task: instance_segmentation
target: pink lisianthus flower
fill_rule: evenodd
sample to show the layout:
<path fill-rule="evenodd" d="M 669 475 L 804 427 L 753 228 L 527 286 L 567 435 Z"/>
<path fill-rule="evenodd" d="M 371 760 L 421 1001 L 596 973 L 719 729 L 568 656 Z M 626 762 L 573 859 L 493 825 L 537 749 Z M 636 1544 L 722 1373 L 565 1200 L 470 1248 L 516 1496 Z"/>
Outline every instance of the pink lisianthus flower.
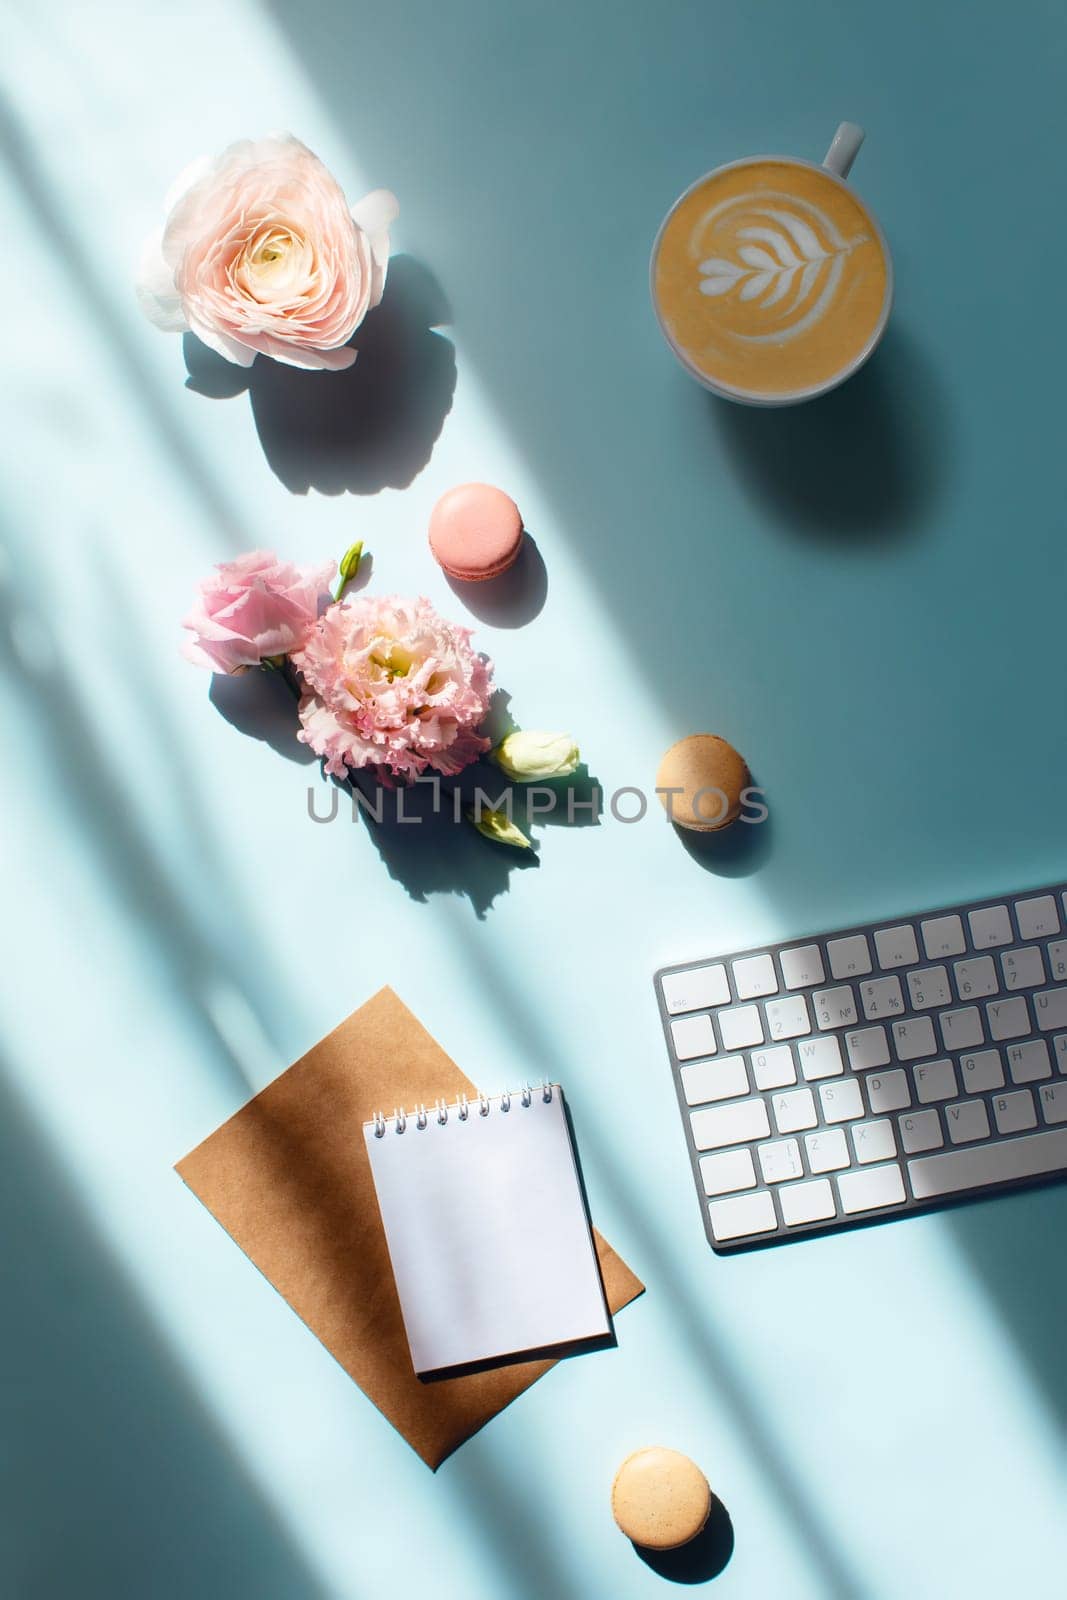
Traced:
<path fill-rule="evenodd" d="M 320 160 L 291 134 L 277 134 L 259 140 L 235 142 L 214 159 L 203 159 L 184 171 L 168 195 L 166 222 L 146 243 L 137 284 L 139 302 L 148 318 L 165 331 L 190 330 L 224 358 L 247 368 L 259 353 L 300 368 L 339 370 L 351 366 L 357 354 L 347 343 L 367 313 L 382 299 L 389 253 L 389 228 L 399 208 L 389 191 L 374 191 L 350 209 L 340 186 Z"/>
<path fill-rule="evenodd" d="M 476 731 L 489 710 L 492 664 L 471 650 L 471 630 L 444 621 L 425 598 L 377 597 L 362 594 L 344 598 L 324 613 L 293 660 L 305 683 L 299 711 L 302 728 L 298 738 L 326 760 L 325 772 L 343 778 L 352 769 L 375 766 L 397 777 L 414 778 L 429 768 L 442 775 L 455 775 L 489 748 L 490 741 Z"/>
<path fill-rule="evenodd" d="M 314 568 L 302 568 L 279 560 L 272 552 L 255 551 L 218 565 L 200 587 L 193 607 L 182 625 L 195 635 L 182 649 L 188 659 L 215 672 L 230 674 L 261 665 L 265 659 L 288 655 L 302 645 L 331 597 L 330 582 L 335 570 L 333 562 Z"/>

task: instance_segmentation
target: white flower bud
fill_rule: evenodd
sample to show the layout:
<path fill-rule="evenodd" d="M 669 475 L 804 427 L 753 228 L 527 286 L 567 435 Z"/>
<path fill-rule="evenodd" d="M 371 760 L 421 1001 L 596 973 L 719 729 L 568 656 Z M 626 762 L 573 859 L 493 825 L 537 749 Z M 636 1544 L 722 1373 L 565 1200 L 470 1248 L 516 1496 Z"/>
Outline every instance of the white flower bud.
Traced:
<path fill-rule="evenodd" d="M 483 836 L 492 841 L 524 849 L 532 848 L 531 842 L 504 811 L 485 808 L 478 809 L 468 808 L 465 813 L 467 819 Z"/>
<path fill-rule="evenodd" d="M 491 753 L 491 758 L 511 780 L 519 782 L 538 781 L 572 775 L 581 761 L 579 748 L 570 735 L 538 731 L 514 730 L 503 738 Z"/>

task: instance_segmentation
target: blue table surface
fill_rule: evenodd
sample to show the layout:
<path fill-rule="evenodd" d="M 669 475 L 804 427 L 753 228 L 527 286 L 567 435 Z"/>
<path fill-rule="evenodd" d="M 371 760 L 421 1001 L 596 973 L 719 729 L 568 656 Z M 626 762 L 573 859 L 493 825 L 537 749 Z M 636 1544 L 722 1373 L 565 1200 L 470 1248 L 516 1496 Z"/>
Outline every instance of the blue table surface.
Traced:
<path fill-rule="evenodd" d="M 670 1589 L 612 1527 L 608 1486 L 624 1454 L 660 1440 L 701 1461 L 733 1520 L 734 1552 L 712 1589 L 726 1597 L 1049 1597 L 1063 1594 L 1067 1189 L 1054 1187 L 800 1246 L 720 1261 L 704 1242 L 649 979 L 659 964 L 1064 877 L 1063 435 L 1064 21 L 1060 6 L 763 0 L 617 5 L 226 0 L 172 7 L 12 0 L 6 9 L 0 175 L 9 289 L 3 322 L 2 675 L 7 814 L 0 845 L 5 913 L 0 1065 L 5 1307 L 0 1323 L 0 1535 L 5 1593 L 38 1600 L 83 1596 L 598 1600 Z M 618 1349 L 560 1365 L 432 1475 L 182 1186 L 170 1164 L 381 984 L 391 983 L 470 1074 L 489 1089 L 551 1074 L 569 1094 L 594 1218 L 648 1285 L 617 1321 Z M 426 551 L 427 513 L 444 488 L 474 477 L 504 485 L 520 503 L 544 567 L 507 606 L 471 618 L 520 723 L 572 729 L 604 788 L 651 786 L 661 750 L 688 731 L 715 730 L 739 744 L 768 795 L 770 822 L 707 858 L 688 853 L 662 817 L 538 829 L 540 865 L 525 871 L 471 835 L 451 854 L 307 818 L 307 792 L 329 793 L 287 741 L 284 707 L 248 704 L 178 659 L 179 620 L 209 563 L 258 544 L 310 562 L 366 539 L 376 586 L 465 611 Z M 712 165 L 763 150 L 818 158 L 844 116 L 869 130 L 853 177 L 892 241 L 898 297 L 886 343 L 864 373 L 824 403 L 777 414 L 729 408 L 694 386 L 663 347 L 646 299 L 649 240 L 675 194 Z M 175 173 L 195 155 L 282 126 L 304 137 L 355 196 L 383 184 L 400 196 L 396 261 L 363 379 L 317 416 L 262 359 L 247 380 L 144 324 L 130 292 L 139 246 Z"/>

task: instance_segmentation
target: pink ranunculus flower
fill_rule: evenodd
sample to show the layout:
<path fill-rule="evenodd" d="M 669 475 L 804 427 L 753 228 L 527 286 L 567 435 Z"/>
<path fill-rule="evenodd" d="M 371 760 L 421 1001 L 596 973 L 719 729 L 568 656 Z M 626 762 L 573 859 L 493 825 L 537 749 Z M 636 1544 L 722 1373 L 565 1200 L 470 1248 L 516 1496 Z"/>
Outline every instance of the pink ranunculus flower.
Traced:
<path fill-rule="evenodd" d="M 286 655 L 301 647 L 331 598 L 330 583 L 336 568 L 332 562 L 315 568 L 302 568 L 278 560 L 272 552 L 254 551 L 217 566 L 200 587 L 193 608 L 182 624 L 195 635 L 183 648 L 188 659 L 215 672 L 231 674 L 260 665 L 266 658 Z"/>
<path fill-rule="evenodd" d="M 344 598 L 324 613 L 293 660 L 305 683 L 299 710 L 302 730 L 297 737 L 326 759 L 326 772 L 343 778 L 351 768 L 377 767 L 399 777 L 414 778 L 429 768 L 443 775 L 454 775 L 489 748 L 490 741 L 475 731 L 488 712 L 492 674 L 492 664 L 471 650 L 469 629 L 443 620 L 425 598 L 377 597 L 361 594 Z"/>
<path fill-rule="evenodd" d="M 165 331 L 190 331 L 231 362 L 250 367 L 258 352 L 296 367 L 337 370 L 349 367 L 357 357 L 347 343 L 369 310 L 381 301 L 389 256 L 389 227 L 399 210 L 393 194 L 376 190 L 350 209 L 336 180 L 311 151 L 288 133 L 257 140 L 234 143 L 213 160 L 205 158 L 184 171 L 167 197 L 165 225 L 146 242 L 138 283 L 138 298 L 148 318 Z"/>

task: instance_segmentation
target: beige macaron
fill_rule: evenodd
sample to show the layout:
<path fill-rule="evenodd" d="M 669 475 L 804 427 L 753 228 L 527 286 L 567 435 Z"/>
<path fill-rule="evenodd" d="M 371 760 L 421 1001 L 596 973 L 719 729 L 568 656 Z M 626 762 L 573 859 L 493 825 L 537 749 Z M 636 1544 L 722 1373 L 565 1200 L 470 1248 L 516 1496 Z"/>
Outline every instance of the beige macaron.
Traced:
<path fill-rule="evenodd" d="M 613 1516 L 621 1531 L 637 1545 L 654 1550 L 670 1550 L 689 1543 L 704 1527 L 711 1511 L 712 1497 L 708 1481 L 694 1462 L 682 1453 L 665 1447 L 657 1446 L 639 1449 L 624 1460 L 615 1477 L 611 1495 Z"/>
<path fill-rule="evenodd" d="M 751 780 L 746 762 L 734 747 L 717 735 L 703 733 L 690 735 L 671 746 L 660 761 L 656 783 L 662 803 L 673 821 L 683 828 L 704 832 L 716 831 L 730 826 L 740 814 L 742 795 Z"/>

